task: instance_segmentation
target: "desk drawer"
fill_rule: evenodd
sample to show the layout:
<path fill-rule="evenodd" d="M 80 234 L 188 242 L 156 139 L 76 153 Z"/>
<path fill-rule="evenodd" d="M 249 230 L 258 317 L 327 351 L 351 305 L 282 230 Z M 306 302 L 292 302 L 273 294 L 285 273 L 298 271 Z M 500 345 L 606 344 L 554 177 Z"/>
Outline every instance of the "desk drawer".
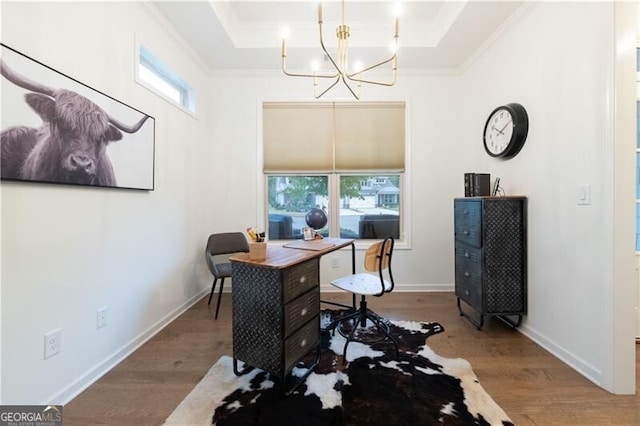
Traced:
<path fill-rule="evenodd" d="M 310 319 L 318 315 L 320 310 L 320 294 L 319 285 L 313 289 L 285 305 L 284 321 L 285 333 L 285 337 L 289 335 L 296 330 Z"/>
<path fill-rule="evenodd" d="M 286 303 L 298 296 L 304 293 L 315 286 L 319 286 L 319 257 L 293 266 L 283 270 L 283 277 L 282 277 L 284 297 L 284 302 Z"/>
<path fill-rule="evenodd" d="M 287 371 L 313 348 L 319 343 L 319 330 L 320 326 L 319 321 L 319 316 L 317 316 L 310 321 L 291 336 L 285 340 L 285 352 L 284 356 L 285 364 L 285 371 Z"/>

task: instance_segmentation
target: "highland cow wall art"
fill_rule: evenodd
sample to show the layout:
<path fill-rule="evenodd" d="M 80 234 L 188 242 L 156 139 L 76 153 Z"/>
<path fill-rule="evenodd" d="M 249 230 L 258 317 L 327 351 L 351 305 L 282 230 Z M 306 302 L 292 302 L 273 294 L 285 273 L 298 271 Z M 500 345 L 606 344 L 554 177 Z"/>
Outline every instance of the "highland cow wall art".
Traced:
<path fill-rule="evenodd" d="M 82 185 L 149 190 L 154 190 L 154 153 L 155 119 L 146 114 L 92 88 L 2 44 L 0 62 L 0 76 L 2 108 L 0 142 L 0 173 L 3 180 Z"/>

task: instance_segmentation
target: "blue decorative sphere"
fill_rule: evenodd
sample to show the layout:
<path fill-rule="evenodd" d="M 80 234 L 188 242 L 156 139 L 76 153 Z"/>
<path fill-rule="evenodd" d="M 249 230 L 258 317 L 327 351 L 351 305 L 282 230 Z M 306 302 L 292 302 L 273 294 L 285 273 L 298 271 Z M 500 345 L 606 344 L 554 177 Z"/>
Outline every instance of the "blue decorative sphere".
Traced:
<path fill-rule="evenodd" d="M 307 225 L 311 228 L 317 231 L 323 228 L 327 225 L 328 221 L 327 215 L 322 209 L 318 208 L 314 208 L 308 212 L 305 217 Z"/>

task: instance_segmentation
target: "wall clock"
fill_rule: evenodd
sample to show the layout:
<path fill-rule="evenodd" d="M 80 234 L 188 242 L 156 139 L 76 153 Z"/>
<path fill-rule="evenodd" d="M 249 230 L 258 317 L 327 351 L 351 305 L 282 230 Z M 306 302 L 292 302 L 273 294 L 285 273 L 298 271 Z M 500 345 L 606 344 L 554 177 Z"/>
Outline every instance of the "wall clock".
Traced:
<path fill-rule="evenodd" d="M 521 104 L 515 103 L 511 103 L 497 107 L 490 115 L 485 124 L 483 136 L 485 150 L 491 157 L 506 159 L 514 157 L 522 148 L 526 140 L 529 125 L 527 112 Z"/>

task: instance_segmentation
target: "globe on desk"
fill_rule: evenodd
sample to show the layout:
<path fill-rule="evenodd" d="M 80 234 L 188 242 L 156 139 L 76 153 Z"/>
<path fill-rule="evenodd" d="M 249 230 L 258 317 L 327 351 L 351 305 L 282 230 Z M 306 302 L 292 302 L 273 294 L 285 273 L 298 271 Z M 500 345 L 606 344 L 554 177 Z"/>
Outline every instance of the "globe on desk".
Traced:
<path fill-rule="evenodd" d="M 327 226 L 328 220 L 326 213 L 322 209 L 318 208 L 314 208 L 307 212 L 305 217 L 306 223 L 309 227 L 315 231 L 316 235 L 320 235 L 317 232 Z"/>

